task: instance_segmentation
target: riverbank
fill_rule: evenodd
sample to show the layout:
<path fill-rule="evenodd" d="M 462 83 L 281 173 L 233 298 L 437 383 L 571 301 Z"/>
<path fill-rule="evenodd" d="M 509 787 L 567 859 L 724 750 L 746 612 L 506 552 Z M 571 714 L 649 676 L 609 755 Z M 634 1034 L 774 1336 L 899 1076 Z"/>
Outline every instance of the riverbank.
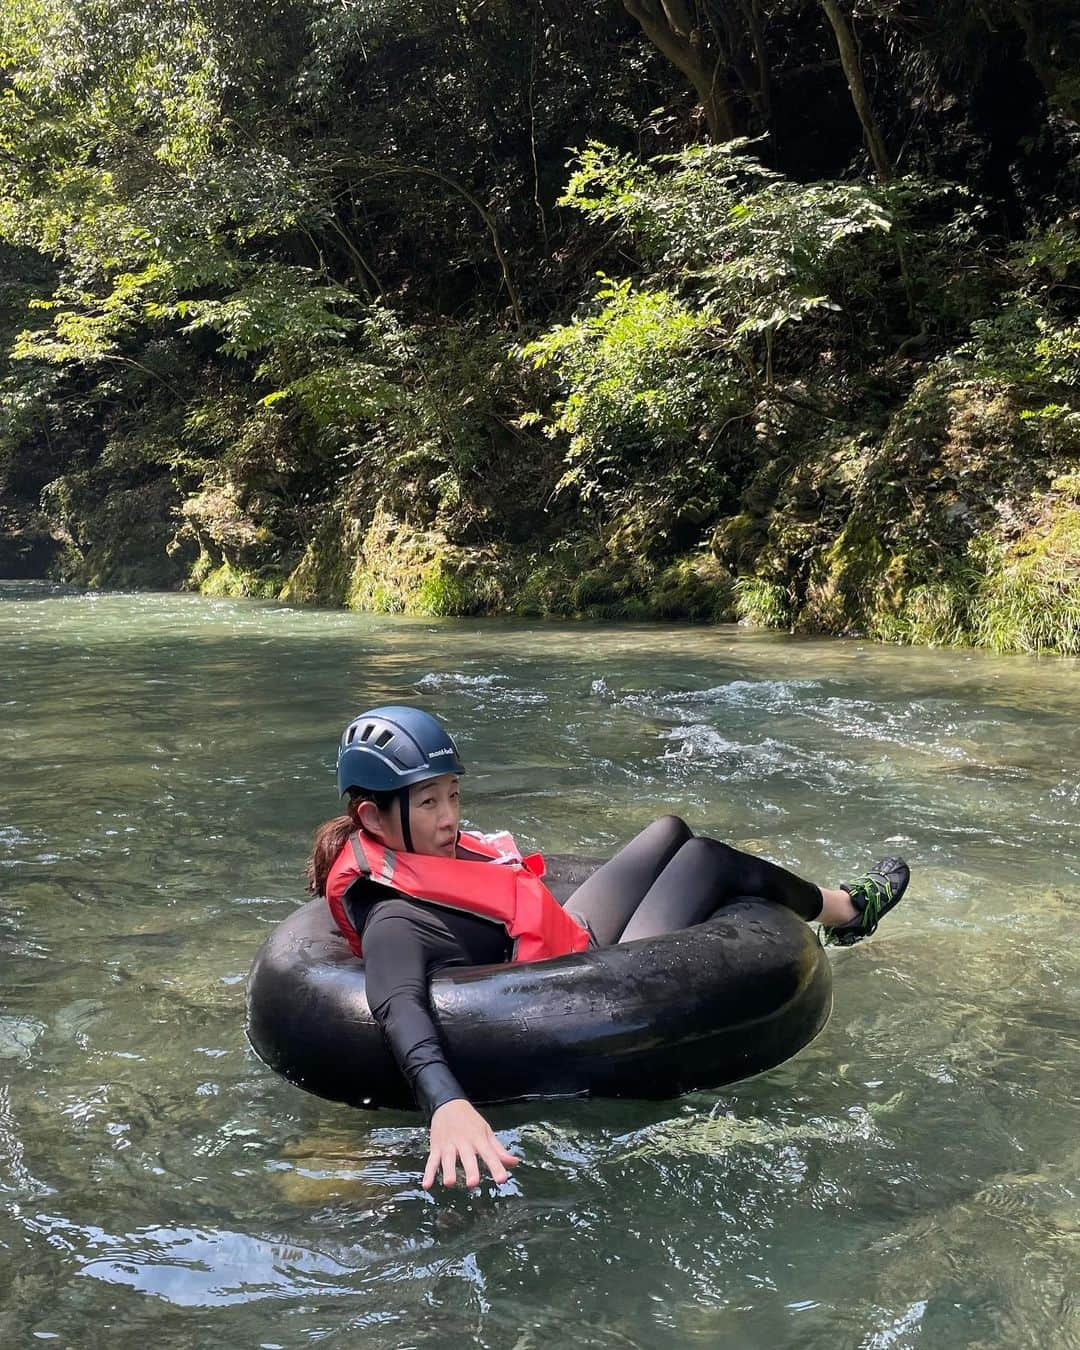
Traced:
<path fill-rule="evenodd" d="M 361 484 L 347 478 L 305 543 L 297 540 L 296 513 L 270 512 L 256 485 L 241 479 L 182 496 L 170 482 L 119 488 L 99 471 L 69 482 L 61 510 L 8 517 L 3 563 L 10 576 L 47 576 L 84 585 L 190 589 L 217 596 L 257 596 L 376 612 L 443 616 L 491 614 L 609 620 L 737 621 L 787 630 L 935 646 L 972 645 L 1000 652 L 1080 652 L 1080 418 L 1066 407 L 1047 403 L 1046 391 L 977 376 L 966 364 L 950 359 L 923 368 L 880 432 L 842 426 L 788 451 L 785 440 L 807 429 L 803 411 L 777 418 L 778 399 L 755 410 L 765 422 L 729 512 L 700 523 L 650 511 L 647 499 L 599 531 L 565 509 L 553 516 L 543 509 L 551 481 L 536 473 L 514 503 L 523 539 L 492 528 L 484 540 L 436 519 L 425 529 L 379 504 L 365 512 Z M 697 532 L 698 546 L 679 548 L 679 541 Z M 509 476 L 498 491 L 514 492 Z"/>

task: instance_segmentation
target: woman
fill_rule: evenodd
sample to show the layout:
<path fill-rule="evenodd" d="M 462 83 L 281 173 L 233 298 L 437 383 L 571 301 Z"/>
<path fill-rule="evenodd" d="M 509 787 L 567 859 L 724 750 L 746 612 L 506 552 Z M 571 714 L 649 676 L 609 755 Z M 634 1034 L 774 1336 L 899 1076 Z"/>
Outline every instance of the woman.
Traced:
<path fill-rule="evenodd" d="M 365 712 L 346 727 L 339 751 L 336 782 L 347 813 L 319 827 L 308 867 L 309 888 L 327 899 L 337 924 L 365 966 L 366 992 L 373 1015 L 430 1126 L 430 1149 L 422 1185 L 430 1189 L 441 1167 L 443 1184 L 454 1186 L 460 1160 L 468 1188 L 479 1184 L 481 1161 L 499 1183 L 516 1161 L 466 1098 L 447 1061 L 429 1008 L 431 975 L 448 967 L 540 959 L 667 933 L 705 921 L 726 901 L 748 894 L 781 903 L 808 921 L 821 921 L 827 941 L 848 946 L 875 931 L 879 918 L 899 901 L 908 881 L 908 867 L 899 859 L 886 859 L 865 875 L 835 889 L 819 888 L 776 865 L 691 832 L 679 818 L 666 816 L 645 829 L 576 890 L 564 910 L 545 887 L 540 855 L 522 858 L 510 835 L 471 835 L 459 831 L 459 781 L 464 769 L 452 738 L 435 718 L 420 709 L 389 705 Z"/>

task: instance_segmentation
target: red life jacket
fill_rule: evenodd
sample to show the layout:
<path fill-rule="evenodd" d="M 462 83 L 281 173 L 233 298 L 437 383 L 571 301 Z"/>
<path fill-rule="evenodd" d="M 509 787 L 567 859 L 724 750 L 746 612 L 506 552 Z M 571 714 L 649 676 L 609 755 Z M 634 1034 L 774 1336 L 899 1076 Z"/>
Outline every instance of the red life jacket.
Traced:
<path fill-rule="evenodd" d="M 509 835 L 486 837 L 460 833 L 457 846 L 472 857 L 445 857 L 393 851 L 360 829 L 349 836 L 328 873 L 325 892 L 334 919 L 357 957 L 363 955 L 360 935 L 344 901 L 347 890 L 361 877 L 389 890 L 428 903 L 453 908 L 501 923 L 512 942 L 512 962 L 532 962 L 585 950 L 589 944 L 589 930 L 572 918 L 542 883 L 543 861 L 539 854 L 523 859 Z M 508 846 L 500 849 L 495 839 Z"/>

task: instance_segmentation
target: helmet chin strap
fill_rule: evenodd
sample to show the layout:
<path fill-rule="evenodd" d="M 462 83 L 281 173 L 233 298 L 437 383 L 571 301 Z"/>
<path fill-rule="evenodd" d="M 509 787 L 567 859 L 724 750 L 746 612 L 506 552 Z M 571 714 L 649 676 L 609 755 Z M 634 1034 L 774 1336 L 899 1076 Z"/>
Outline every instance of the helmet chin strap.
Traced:
<path fill-rule="evenodd" d="M 399 789 L 398 795 L 401 830 L 405 851 L 414 852 L 410 826 L 409 809 L 409 787 Z"/>

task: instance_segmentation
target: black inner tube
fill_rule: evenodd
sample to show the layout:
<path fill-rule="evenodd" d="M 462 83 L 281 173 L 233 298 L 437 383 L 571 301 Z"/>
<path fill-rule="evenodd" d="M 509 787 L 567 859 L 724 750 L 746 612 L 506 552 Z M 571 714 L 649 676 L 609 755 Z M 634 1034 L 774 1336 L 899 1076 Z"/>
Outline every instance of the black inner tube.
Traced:
<path fill-rule="evenodd" d="M 675 933 L 539 962 L 450 969 L 432 978 L 431 1007 L 454 1071 L 471 1101 L 480 1104 L 572 1095 L 666 1098 L 697 1088 L 715 1087 L 773 1067 L 797 1052 L 821 1030 L 831 1010 L 831 968 L 811 928 L 782 905 L 745 896 L 726 904 L 707 922 Z M 353 956 L 322 899 L 308 902 L 272 931 L 255 959 L 247 985 L 247 1032 L 253 1049 L 268 1066 L 308 1092 L 355 1106 L 413 1108 L 415 1104 L 366 1003 L 363 962 Z M 547 885 L 564 900 L 596 864 L 583 858 L 550 859 Z"/>

